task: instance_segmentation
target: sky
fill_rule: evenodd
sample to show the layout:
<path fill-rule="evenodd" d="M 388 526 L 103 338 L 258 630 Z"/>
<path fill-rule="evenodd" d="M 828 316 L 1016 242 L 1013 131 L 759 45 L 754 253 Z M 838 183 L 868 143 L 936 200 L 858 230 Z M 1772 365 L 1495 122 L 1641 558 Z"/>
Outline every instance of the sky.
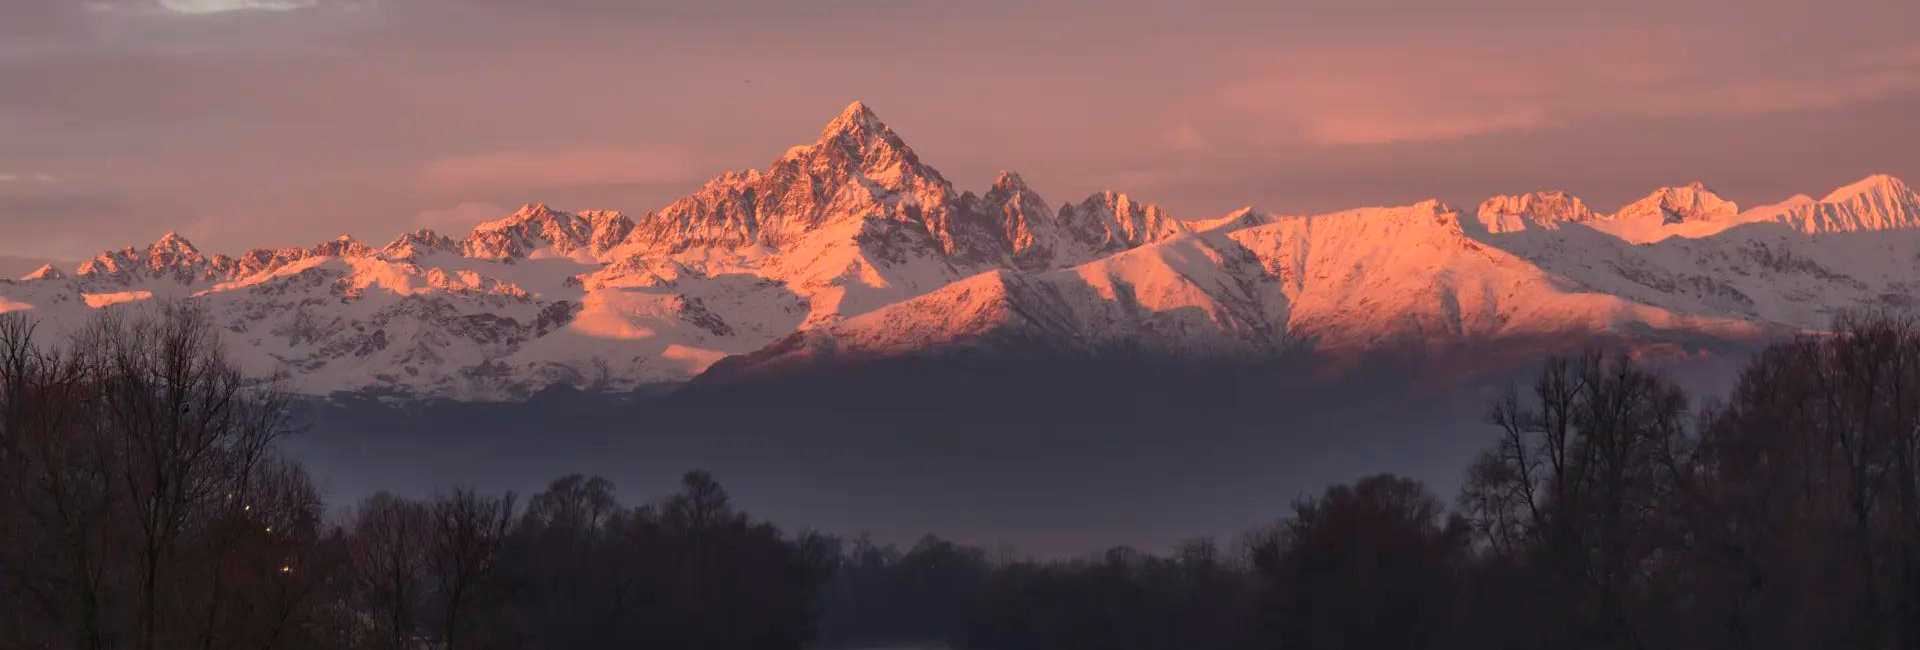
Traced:
<path fill-rule="evenodd" d="M 1043 2 L 879 0 L 657 2 L 633 0 L 4 0 L 0 19 L 0 255 L 78 260 L 110 247 L 147 243 L 174 229 L 210 251 L 311 244 L 346 232 L 376 244 L 421 226 L 457 233 L 526 202 L 646 213 L 723 170 L 765 166 L 788 147 L 809 141 L 848 102 L 862 99 L 959 188 L 982 190 L 1000 169 L 1017 170 L 1053 204 L 1115 188 L 1190 218 L 1215 215 L 1246 204 L 1287 215 L 1439 198 L 1466 208 L 1492 194 L 1563 188 L 1608 211 L 1657 187 L 1701 180 L 1745 206 L 1825 191 L 1873 172 L 1920 180 L 1920 39 L 1920 2 L 1633 2 L 1493 1 Z"/>

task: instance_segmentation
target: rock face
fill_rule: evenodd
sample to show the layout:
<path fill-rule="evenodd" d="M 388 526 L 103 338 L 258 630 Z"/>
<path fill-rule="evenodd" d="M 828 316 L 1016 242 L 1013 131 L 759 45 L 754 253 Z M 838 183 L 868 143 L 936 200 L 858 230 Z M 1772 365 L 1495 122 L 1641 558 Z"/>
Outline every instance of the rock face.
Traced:
<path fill-rule="evenodd" d="M 1786 224 L 1803 233 L 1812 234 L 1906 230 L 1920 228 L 1920 195 L 1898 179 L 1884 174 L 1877 174 L 1835 190 L 1819 201 L 1804 200 L 1784 205 L 1761 217 Z"/>
<path fill-rule="evenodd" d="M 1816 200 L 1804 197 L 1742 213 L 1699 183 L 1661 189 L 1608 215 L 1564 191 L 1489 198 L 1469 217 L 1438 201 L 1288 218 L 1245 208 L 1213 219 L 1185 220 L 1124 194 L 1106 191 L 1055 208 L 1016 173 L 1004 172 L 983 192 L 959 191 L 866 106 L 856 102 L 828 123 L 813 143 L 792 148 L 765 169 L 723 173 L 681 199 L 634 219 L 615 211 L 568 212 L 533 203 L 456 238 L 421 229 L 376 248 L 345 236 L 309 247 L 259 248 L 236 255 L 206 255 L 174 232 L 149 245 L 105 252 L 65 274 L 51 266 L 0 284 L 0 311 L 25 311 L 55 332 L 79 328 L 93 313 L 163 300 L 193 301 L 215 317 L 235 358 L 257 373 L 284 373 L 291 387 L 307 393 L 366 392 L 403 398 L 516 399 L 554 384 L 608 392 L 684 382 L 716 366 L 728 374 L 840 361 L 947 353 L 1149 354 L 1178 359 L 1255 360 L 1302 350 L 1333 357 L 1391 350 L 1494 349 L 1520 355 L 1546 342 L 1601 336 L 1661 347 L 1759 339 L 1823 325 L 1835 310 L 1866 305 L 1907 305 L 1920 297 L 1920 199 L 1898 179 L 1875 175 Z"/>
<path fill-rule="evenodd" d="M 1660 188 L 1645 198 L 1629 204 L 1613 215 L 1612 220 L 1656 220 L 1663 225 L 1731 219 L 1739 213 L 1737 205 L 1720 197 L 1702 183 L 1697 181 L 1684 186 Z"/>
<path fill-rule="evenodd" d="M 698 191 L 642 218 L 623 244 L 626 253 L 670 253 L 695 248 L 761 246 L 778 250 L 794 247 L 814 232 L 872 219 L 897 222 L 927 232 L 947 254 L 990 257 L 995 248 L 984 237 L 990 230 L 957 209 L 959 195 L 939 172 L 922 164 L 917 154 L 890 128 L 884 124 L 863 104 L 855 102 L 826 126 L 816 143 L 792 148 L 764 171 L 730 172 L 710 181 Z"/>
<path fill-rule="evenodd" d="M 480 224 L 458 246 L 466 257 L 503 261 L 522 259 L 543 254 L 593 260 L 604 254 L 632 231 L 633 223 L 617 211 L 586 211 L 577 214 L 552 210 L 544 204 L 531 204 L 523 207 L 505 218 Z M 416 234 L 430 246 L 435 246 L 430 230 Z M 391 246 L 413 244 L 396 241 Z"/>
<path fill-rule="evenodd" d="M 1518 195 L 1502 195 L 1489 198 L 1479 206 L 1476 217 L 1482 229 L 1494 234 L 1515 232 L 1531 229 L 1555 229 L 1567 223 L 1590 223 L 1599 218 L 1582 200 L 1561 190 L 1547 190 Z"/>

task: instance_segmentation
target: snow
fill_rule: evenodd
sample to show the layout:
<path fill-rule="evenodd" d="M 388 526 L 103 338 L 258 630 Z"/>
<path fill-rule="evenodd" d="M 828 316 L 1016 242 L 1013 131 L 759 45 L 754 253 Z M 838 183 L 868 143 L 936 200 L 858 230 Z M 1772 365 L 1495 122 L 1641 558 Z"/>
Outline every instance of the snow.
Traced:
<path fill-rule="evenodd" d="M 153 299 L 153 293 L 149 291 L 123 291 L 125 292 L 87 293 L 81 294 L 88 307 L 96 309 L 126 303 Z"/>
<path fill-rule="evenodd" d="M 1489 198 L 1468 216 L 1438 201 L 1281 217 L 1249 208 L 1191 221 L 1119 192 L 1101 192 L 1055 209 L 1014 172 L 1003 172 L 983 195 L 958 192 L 863 104 L 855 103 L 829 124 L 817 142 L 790 149 L 765 170 L 727 171 L 680 200 L 634 219 L 614 211 L 567 212 L 534 202 L 454 239 L 422 229 L 374 250 L 346 236 L 313 245 L 207 256 L 174 232 L 146 247 L 112 250 L 82 264 L 70 278 L 48 267 L 19 282 L 0 281 L 0 312 L 28 310 L 52 333 L 74 331 L 95 312 L 168 299 L 195 300 L 216 320 L 235 358 L 255 374 L 284 373 L 293 389 L 314 394 L 370 390 L 417 397 L 511 400 L 557 383 L 604 391 L 688 380 L 727 356 L 761 352 L 769 363 L 831 355 L 902 355 L 1013 339 L 1091 354 L 1118 347 L 1196 358 L 1254 359 L 1304 347 L 1329 355 L 1358 355 L 1385 348 L 1495 345 L 1605 332 L 1655 344 L 1700 340 L 1747 341 L 1823 326 L 1836 310 L 1863 305 L 1920 305 L 1920 197 L 1896 178 L 1874 175 L 1814 199 L 1804 196 L 1743 212 L 1699 183 L 1659 189 L 1611 214 L 1596 213 L 1575 195 L 1553 190 Z M 799 333 L 799 344 L 769 347 Z"/>
<path fill-rule="evenodd" d="M 53 280 L 65 279 L 65 275 L 57 269 L 52 264 L 44 264 L 35 270 L 19 278 L 24 281 Z"/>

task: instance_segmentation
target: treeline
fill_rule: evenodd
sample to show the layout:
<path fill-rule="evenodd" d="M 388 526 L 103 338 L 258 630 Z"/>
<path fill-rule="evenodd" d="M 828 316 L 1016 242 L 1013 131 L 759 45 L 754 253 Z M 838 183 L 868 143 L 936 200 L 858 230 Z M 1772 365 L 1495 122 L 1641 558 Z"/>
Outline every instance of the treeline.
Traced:
<path fill-rule="evenodd" d="M 1831 335 L 1800 337 L 1757 354 L 1727 398 L 1701 407 L 1670 381 L 1626 357 L 1594 353 L 1546 362 L 1534 383 L 1491 404 L 1489 444 L 1451 504 L 1411 479 L 1375 475 L 1298 500 L 1273 524 L 1224 543 L 1195 539 L 1163 555 L 1120 548 L 1077 560 L 1035 561 L 928 537 L 906 549 L 776 528 L 740 512 L 711 475 L 689 472 L 678 492 L 643 506 L 621 505 L 606 479 L 569 475 L 527 499 L 455 488 L 422 500 L 376 493 L 329 522 L 310 479 L 272 444 L 292 428 L 287 397 L 227 363 L 205 315 L 177 305 L 148 312 L 109 312 L 62 346 L 38 341 L 28 319 L 0 315 L 0 648 L 803 648 L 934 642 L 980 650 L 1282 648 L 1920 648 L 1920 326 L 1906 316 L 1842 316 Z"/>
<path fill-rule="evenodd" d="M 215 332 L 202 312 L 172 305 L 153 312 L 108 312 L 61 348 L 40 345 L 30 320 L 0 315 L 0 648 L 554 648 L 623 647 L 796 648 L 814 638 L 817 595 L 833 564 L 823 538 L 787 535 L 734 509 L 721 485 L 702 472 L 686 474 L 681 491 L 648 506 L 623 507 L 606 480 L 566 476 L 526 501 L 459 488 L 420 501 L 382 493 L 364 500 L 338 525 L 323 524 L 324 506 L 300 465 L 276 455 L 274 440 L 290 431 L 289 401 L 269 384 L 250 381 L 222 356 Z"/>
<path fill-rule="evenodd" d="M 823 634 L 848 643 L 935 637 L 959 647 L 1007 650 L 1050 648 L 1920 648 L 1920 324 L 1909 317 L 1880 313 L 1840 316 L 1831 335 L 1810 335 L 1770 347 L 1749 362 L 1728 399 L 1696 408 L 1679 386 L 1628 357 L 1597 353 L 1548 360 L 1529 389 L 1511 391 L 1490 407 L 1491 443 L 1472 465 L 1452 509 L 1416 481 L 1387 475 L 1369 477 L 1296 502 L 1280 522 L 1237 539 L 1230 553 L 1203 539 L 1163 557 L 1118 548 L 1100 557 L 1064 562 L 997 561 L 981 551 L 928 540 L 905 552 L 857 546 L 831 580 Z M 914 632 L 895 629 L 903 621 L 920 622 Z"/>

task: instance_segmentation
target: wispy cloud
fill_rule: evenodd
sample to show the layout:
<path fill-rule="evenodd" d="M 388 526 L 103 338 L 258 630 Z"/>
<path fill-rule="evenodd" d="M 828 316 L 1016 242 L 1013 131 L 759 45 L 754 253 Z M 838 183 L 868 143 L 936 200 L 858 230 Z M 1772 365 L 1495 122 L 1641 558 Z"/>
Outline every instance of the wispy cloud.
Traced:
<path fill-rule="evenodd" d="M 1207 149 L 1212 146 L 1210 141 L 1190 122 L 1183 122 L 1165 133 L 1163 139 L 1168 146 L 1177 151 L 1198 151 Z"/>
<path fill-rule="evenodd" d="M 1285 135 L 1322 145 L 1356 145 L 1436 141 L 1571 125 L 1595 118 L 1737 116 L 1834 109 L 1920 89 L 1920 50 L 1872 50 L 1842 62 L 1817 66 L 1763 65 L 1742 66 L 1696 60 L 1658 41 L 1651 47 L 1667 54 L 1653 57 L 1634 47 L 1604 53 L 1545 50 L 1521 52 L 1457 47 L 1413 46 L 1388 53 L 1334 49 L 1287 52 L 1274 58 L 1287 62 L 1284 67 L 1226 84 L 1219 94 L 1221 104 Z"/>
<path fill-rule="evenodd" d="M 43 172 L 20 173 L 10 172 L 0 172 L 0 183 L 40 183 L 44 184 L 59 182 L 59 177 Z"/>
<path fill-rule="evenodd" d="M 479 201 L 468 201 L 446 208 L 425 210 L 417 214 L 415 221 L 419 226 L 433 229 L 443 234 L 458 234 L 482 222 L 499 218 L 508 213 L 509 209 L 494 203 Z"/>
<path fill-rule="evenodd" d="M 526 187 L 557 187 L 675 182 L 692 179 L 696 173 L 687 156 L 677 149 L 665 148 L 633 149 L 599 148 L 572 148 L 559 150 L 505 151 L 444 157 L 430 162 L 422 170 L 421 179 L 428 185 L 445 188 L 470 188 L 504 184 Z"/>
<path fill-rule="evenodd" d="M 253 10 L 266 11 L 288 11 L 312 7 L 318 5 L 318 0 L 159 0 L 159 5 L 166 10 L 183 14 L 211 14 Z"/>

